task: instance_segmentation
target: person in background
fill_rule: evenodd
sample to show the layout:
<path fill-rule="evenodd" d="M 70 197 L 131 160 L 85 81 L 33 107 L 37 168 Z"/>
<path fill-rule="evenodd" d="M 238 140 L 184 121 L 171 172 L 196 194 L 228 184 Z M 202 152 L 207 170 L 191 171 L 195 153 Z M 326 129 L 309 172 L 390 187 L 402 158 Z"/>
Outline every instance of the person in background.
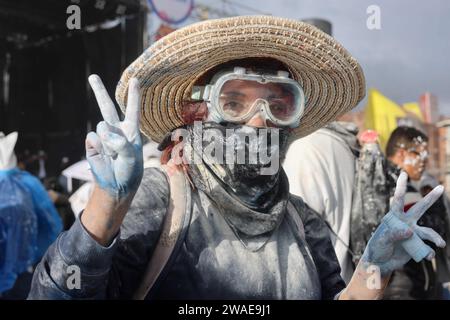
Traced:
<path fill-rule="evenodd" d="M 17 154 L 17 167 L 21 170 L 27 171 L 37 177 L 42 181 L 46 178 L 47 175 L 45 163 L 47 159 L 47 155 L 44 150 L 39 150 L 36 155 L 32 153 L 27 148 L 22 153 Z"/>
<path fill-rule="evenodd" d="M 350 224 L 350 246 L 354 265 L 357 265 L 363 254 L 365 248 L 373 233 L 379 225 L 384 217 L 385 213 L 389 211 L 389 205 L 391 188 L 396 188 L 390 185 L 386 175 L 387 160 L 381 150 L 377 132 L 373 130 L 366 130 L 358 136 L 361 146 L 360 154 L 356 162 L 356 170 L 352 198 L 352 206 Z"/>
<path fill-rule="evenodd" d="M 393 131 L 387 143 L 386 152 L 386 156 L 388 159 L 387 176 L 392 186 L 402 170 L 406 172 L 409 177 L 405 199 L 405 211 L 422 199 L 422 196 L 413 184 L 419 182 L 426 167 L 428 156 L 428 137 L 421 131 L 412 127 L 400 126 Z M 385 299 L 438 299 L 441 295 L 436 272 L 432 262 L 424 260 L 418 263 L 411 260 L 405 265 L 403 269 L 395 271 L 385 293 Z M 441 202 L 436 202 L 418 222 L 418 225 L 434 229 L 440 235 L 444 237 L 446 235 L 445 220 L 446 211 Z M 436 256 L 435 260 L 441 260 L 442 251 L 436 251 Z M 437 249 L 432 243 L 426 242 L 435 250 Z M 429 239 L 428 235 L 424 234 L 425 239 Z M 394 190 L 390 190 L 392 195 Z"/>
<path fill-rule="evenodd" d="M 49 246 L 56 238 L 62 229 L 61 220 L 46 191 L 38 179 L 29 173 L 18 168 L 14 148 L 17 141 L 18 133 L 14 132 L 6 136 L 0 131 L 0 299 L 25 299 L 31 286 L 32 274 L 34 266 L 41 258 Z"/>
<path fill-rule="evenodd" d="M 450 300 L 450 246 L 445 248 L 436 248 L 436 263 L 437 281 L 443 291 L 442 294 L 442 299 Z M 448 240 L 450 233 L 450 201 L 447 195 L 444 193 L 429 210 L 431 210 L 441 217 L 441 222 L 443 223 L 442 234 L 443 238 Z M 440 184 L 437 179 L 427 172 L 424 172 L 419 182 L 419 189 L 422 196 L 424 197 L 436 186 Z M 445 216 L 441 214 L 445 212 Z"/>
<path fill-rule="evenodd" d="M 350 224 L 352 204 L 352 195 L 355 178 L 355 169 L 360 147 L 357 137 L 358 129 L 354 124 L 347 122 L 333 122 L 328 125 L 305 137 L 294 141 L 288 149 L 283 166 L 289 179 L 290 193 L 299 196 L 326 221 L 329 226 L 330 235 L 341 269 L 341 276 L 347 284 L 353 273 L 352 257 L 349 249 L 350 233 Z"/>
<path fill-rule="evenodd" d="M 52 177 L 44 179 L 44 185 L 50 198 L 55 206 L 62 220 L 63 224 L 63 230 L 68 230 L 75 221 L 75 216 L 72 210 L 68 195 L 65 191 L 62 185 L 60 184 L 60 180 L 56 177 Z"/>
<path fill-rule="evenodd" d="M 291 191 L 302 198 L 319 213 L 329 226 L 330 234 L 342 270 L 341 274 L 344 280 L 348 281 L 362 256 L 365 248 L 370 238 L 380 223 L 382 218 L 389 208 L 389 193 L 385 184 L 386 180 L 384 168 L 386 160 L 380 150 L 376 131 L 366 130 L 359 135 L 356 125 L 346 122 L 334 122 L 304 138 L 294 141 L 289 148 L 284 165 L 289 178 Z"/>

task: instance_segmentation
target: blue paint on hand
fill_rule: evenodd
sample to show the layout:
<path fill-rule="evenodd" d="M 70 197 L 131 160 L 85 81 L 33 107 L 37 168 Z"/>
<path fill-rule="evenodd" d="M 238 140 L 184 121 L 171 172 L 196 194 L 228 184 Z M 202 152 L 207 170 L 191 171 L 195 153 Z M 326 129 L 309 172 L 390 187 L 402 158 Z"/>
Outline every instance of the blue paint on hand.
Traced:
<path fill-rule="evenodd" d="M 425 258 L 429 260 L 433 258 L 435 253 L 431 247 L 424 243 L 423 239 L 429 240 L 433 242 L 439 247 L 445 247 L 445 242 L 440 235 L 430 228 L 418 226 L 417 222 L 420 218 L 428 209 L 443 193 L 443 187 L 439 185 L 406 212 L 403 211 L 407 180 L 406 172 L 402 172 L 399 177 L 393 200 L 391 204 L 391 209 L 382 220 L 381 223 L 369 241 L 361 259 L 363 267 L 367 268 L 372 265 L 377 266 L 383 276 L 387 275 L 393 271 L 402 268 L 412 257 L 417 263 Z"/>
<path fill-rule="evenodd" d="M 432 249 L 422 241 L 416 233 L 413 233 L 411 237 L 408 239 L 401 241 L 401 245 L 410 256 L 417 262 L 419 262 L 423 259 L 427 257 L 432 253 Z M 383 218 L 383 222 L 391 229 L 401 229 L 402 226 L 399 224 L 402 222 L 393 215 L 387 215 Z"/>
<path fill-rule="evenodd" d="M 113 103 L 108 94 L 99 77 L 95 75 L 89 76 L 89 81 L 93 89 L 101 111 L 104 120 L 97 125 L 97 132 L 91 132 L 87 135 L 86 142 L 86 157 L 91 167 L 95 179 L 98 186 L 109 194 L 115 199 L 119 199 L 133 195 L 138 188 L 143 174 L 143 158 L 142 143 L 139 128 L 140 106 L 139 82 L 134 78 L 130 80 L 126 112 L 124 120 L 120 121 Z"/>

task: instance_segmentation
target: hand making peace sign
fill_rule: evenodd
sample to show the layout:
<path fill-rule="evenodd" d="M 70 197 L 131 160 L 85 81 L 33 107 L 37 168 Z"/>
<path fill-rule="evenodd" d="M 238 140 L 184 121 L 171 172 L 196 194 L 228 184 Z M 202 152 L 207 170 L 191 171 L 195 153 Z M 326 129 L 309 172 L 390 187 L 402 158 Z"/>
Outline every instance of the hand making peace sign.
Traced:
<path fill-rule="evenodd" d="M 91 168 L 97 184 L 102 189 L 106 191 L 115 198 L 122 198 L 134 193 L 137 189 L 142 178 L 143 170 L 143 162 L 142 143 L 139 130 L 140 104 L 139 82 L 136 78 L 132 78 L 129 82 L 128 97 L 124 121 L 120 121 L 113 102 L 98 75 L 90 75 L 89 82 L 93 90 L 104 120 L 98 123 L 96 132 L 91 132 L 87 135 L 86 142 L 86 156 Z"/>
<path fill-rule="evenodd" d="M 442 194 L 444 189 L 442 186 L 435 187 L 431 192 L 418 202 L 405 213 L 403 209 L 408 177 L 406 173 L 402 172 L 397 180 L 397 184 L 390 210 L 383 219 L 382 222 L 369 241 L 361 261 L 369 264 L 378 266 L 382 274 L 386 274 L 400 268 L 412 258 L 418 262 L 424 258 L 431 260 L 434 256 L 434 250 L 421 240 L 427 240 L 433 242 L 437 247 L 445 247 L 445 242 L 440 235 L 430 228 L 418 226 L 417 222 L 421 217 Z"/>

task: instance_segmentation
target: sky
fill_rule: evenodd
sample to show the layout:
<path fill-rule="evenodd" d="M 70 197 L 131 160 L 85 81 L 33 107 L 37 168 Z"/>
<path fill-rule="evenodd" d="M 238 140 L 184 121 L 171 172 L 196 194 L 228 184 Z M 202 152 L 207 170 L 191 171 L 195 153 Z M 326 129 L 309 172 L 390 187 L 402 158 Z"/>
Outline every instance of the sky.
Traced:
<path fill-rule="evenodd" d="M 333 26 L 333 35 L 360 63 L 365 73 L 367 88 L 376 88 L 389 98 L 400 104 L 417 101 L 422 93 L 429 91 L 437 96 L 441 115 L 450 116 L 450 1 L 445 0 L 281 0 L 202 0 L 194 0 L 195 4 L 200 4 L 236 15 L 257 14 L 268 14 L 295 19 L 318 18 L 329 20 Z M 370 15 L 366 9 L 374 4 L 380 8 L 380 29 L 369 30 L 366 23 Z M 190 19 L 174 27 L 179 27 L 190 22 Z M 360 104 L 358 108 L 365 106 L 367 97 Z"/>

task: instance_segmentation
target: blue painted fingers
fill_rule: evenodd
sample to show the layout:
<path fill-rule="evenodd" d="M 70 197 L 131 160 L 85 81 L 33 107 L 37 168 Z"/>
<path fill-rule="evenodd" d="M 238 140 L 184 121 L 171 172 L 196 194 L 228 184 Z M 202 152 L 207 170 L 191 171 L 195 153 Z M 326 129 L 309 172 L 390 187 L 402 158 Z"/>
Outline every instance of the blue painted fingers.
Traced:
<path fill-rule="evenodd" d="M 368 244 L 361 260 L 366 264 L 375 265 L 380 268 L 382 274 L 386 274 L 400 268 L 412 258 L 416 261 L 420 261 L 424 258 L 430 260 L 434 257 L 435 252 L 432 248 L 424 243 L 423 240 L 428 240 L 433 242 L 439 247 L 444 247 L 446 244 L 440 235 L 430 228 L 418 226 L 417 222 L 420 218 L 442 194 L 444 189 L 442 186 L 437 186 L 426 196 L 418 202 L 405 213 L 403 209 L 408 177 L 406 173 L 402 172 L 399 177 L 390 210 L 382 220 L 380 225 L 371 238 Z"/>
<path fill-rule="evenodd" d="M 89 132 L 86 138 L 86 156 L 98 186 L 106 191 L 114 198 L 122 198 L 134 194 L 138 187 L 142 178 L 143 170 L 143 163 L 142 144 L 139 129 L 139 119 L 140 115 L 139 104 L 140 95 L 139 90 L 139 83 L 137 79 L 131 79 L 129 86 L 127 106 L 124 120 L 120 121 L 113 102 L 109 96 L 100 78 L 96 75 L 89 76 L 89 82 L 93 90 L 104 120 L 97 125 L 96 132 Z"/>

